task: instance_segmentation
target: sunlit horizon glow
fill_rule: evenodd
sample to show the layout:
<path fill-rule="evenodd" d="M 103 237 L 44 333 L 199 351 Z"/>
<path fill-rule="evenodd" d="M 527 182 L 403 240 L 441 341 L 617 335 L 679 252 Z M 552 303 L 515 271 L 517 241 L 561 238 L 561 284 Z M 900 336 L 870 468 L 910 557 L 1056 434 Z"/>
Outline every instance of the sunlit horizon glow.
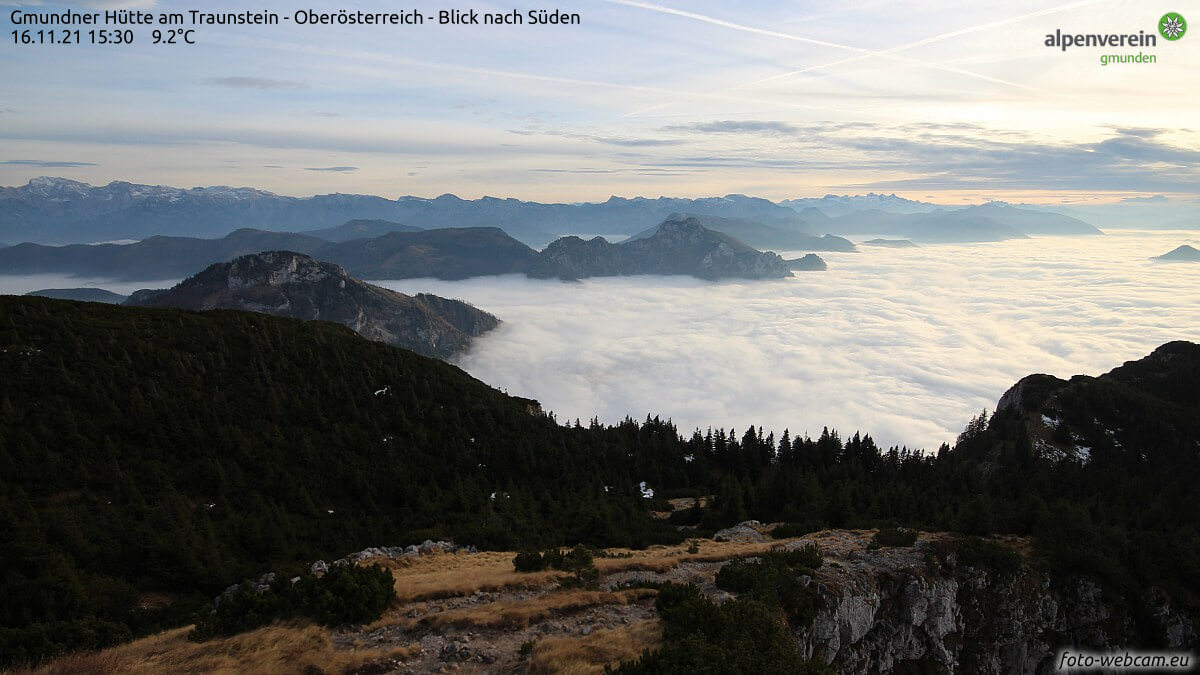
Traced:
<path fill-rule="evenodd" d="M 1158 40 L 1155 65 L 1098 65 L 1106 49 L 1044 47 L 1047 32 L 1151 32 L 1163 11 L 1178 9 L 1122 0 L 961 4 L 947 0 L 907 3 L 847 2 L 619 2 L 580 0 L 562 8 L 584 16 L 579 27 L 424 27 L 399 29 L 282 26 L 200 29 L 200 45 L 184 48 L 7 45 L 0 98 L 0 185 L 20 185 L 42 174 L 101 184 L 114 180 L 179 186 L 244 185 L 295 197 L 335 192 L 403 196 L 511 197 L 542 202 L 602 201 L 611 195 L 697 197 L 739 193 L 774 199 L 880 192 L 947 205 L 999 200 L 1034 203 L 1102 202 L 1161 194 L 1188 200 L 1200 196 L 1200 133 L 1192 123 L 1200 92 L 1187 85 L 1200 65 L 1200 39 Z M 11 8 L 53 12 L 64 4 L 4 5 L 2 34 L 8 34 Z M 163 12 L 191 9 L 177 0 L 124 3 Z M 268 0 L 260 8 L 287 14 L 297 7 Z M 505 11 L 514 7 L 484 0 L 475 9 Z M 393 9 L 391 3 L 363 2 L 362 10 Z M 246 8 L 216 1 L 206 12 Z M 71 6 L 120 6 L 121 2 L 78 2 Z M 315 11 L 337 11 L 334 3 L 316 2 Z"/>

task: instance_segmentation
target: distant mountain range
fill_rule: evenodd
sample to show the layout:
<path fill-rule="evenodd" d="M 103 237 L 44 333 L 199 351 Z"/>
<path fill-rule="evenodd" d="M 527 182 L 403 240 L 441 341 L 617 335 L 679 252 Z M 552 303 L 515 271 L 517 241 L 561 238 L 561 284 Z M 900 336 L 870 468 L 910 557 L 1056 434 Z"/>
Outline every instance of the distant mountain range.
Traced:
<path fill-rule="evenodd" d="M 1169 252 L 1159 256 L 1154 257 L 1153 260 L 1165 262 L 1196 262 L 1200 261 L 1200 250 L 1186 244 L 1178 247 Z"/>
<path fill-rule="evenodd" d="M 706 228 L 727 234 L 744 243 L 762 249 L 783 250 L 830 251 L 853 251 L 857 250 L 852 242 L 841 237 L 831 235 L 817 236 L 782 227 L 774 227 L 743 218 L 724 218 L 715 216 L 692 214 L 673 214 L 666 220 L 679 220 L 691 217 Z M 661 224 L 631 236 L 628 241 L 649 237 L 658 231 Z"/>
<path fill-rule="evenodd" d="M 239 256 L 266 250 L 289 250 L 307 254 L 315 254 L 331 246 L 331 242 L 305 235 L 269 232 L 243 228 L 218 239 L 154 236 L 132 244 L 78 244 L 59 246 L 25 243 L 0 250 L 0 274 L 26 275 L 39 274 L 68 274 L 80 277 L 94 277 L 125 281 L 144 281 L 183 278 L 216 262 L 224 262 Z"/>
<path fill-rule="evenodd" d="M 919 246 L 910 240 L 904 239 L 891 239 L 877 238 L 862 242 L 862 245 L 890 248 L 914 248 Z"/>
<path fill-rule="evenodd" d="M 344 266 L 355 276 L 370 279 L 394 279 L 428 277 L 453 280 L 479 276 L 526 272 L 539 255 L 535 250 L 495 227 L 472 227 L 424 230 L 413 232 L 394 232 L 372 239 L 358 239 L 323 247 L 319 252 L 321 258 Z"/>
<path fill-rule="evenodd" d="M 327 241 L 342 242 L 357 239 L 365 239 L 376 238 L 392 232 L 417 232 L 424 229 L 386 220 L 376 219 L 372 220 L 364 219 L 354 219 L 336 227 L 306 231 L 301 234 L 319 238 Z"/>
<path fill-rule="evenodd" d="M 123 304 L 129 297 L 99 288 L 69 288 L 67 289 L 45 289 L 28 292 L 24 295 L 57 299 L 104 303 L 109 304 Z"/>
<path fill-rule="evenodd" d="M 98 187 L 66 179 L 40 177 L 21 187 L 0 187 L 0 235 L 4 240 L 46 243 L 87 243 L 168 235 L 220 237 L 236 229 L 251 228 L 272 231 L 316 230 L 315 235 L 340 242 L 347 233 L 326 231 L 354 219 L 393 221 L 412 229 L 480 227 L 498 227 L 530 245 L 541 246 L 564 234 L 585 232 L 627 236 L 659 223 L 673 213 L 683 212 L 744 219 L 812 234 L 795 210 L 761 199 L 738 195 L 702 199 L 662 198 L 654 199 L 613 197 L 602 203 L 552 204 L 488 197 L 468 201 L 449 194 L 435 198 L 403 197 L 394 200 L 376 196 L 335 194 L 301 198 L 282 196 L 251 188 L 211 187 L 185 189 L 117 182 Z M 366 236 L 381 234 L 372 224 L 359 224 Z"/>
<path fill-rule="evenodd" d="M 231 262 L 214 264 L 170 289 L 137 291 L 125 304 L 146 307 L 168 307 L 192 310 L 235 309 L 298 319 L 331 321 L 345 325 L 366 338 L 405 348 L 426 356 L 445 359 L 468 349 L 472 339 L 496 327 L 500 323 L 496 317 L 461 301 L 425 294 L 410 296 L 368 284 L 350 276 L 341 267 L 293 252 L 271 251 L 239 257 Z"/>
<path fill-rule="evenodd" d="M 813 207 L 806 208 L 801 215 L 825 231 L 840 234 L 879 234 L 903 237 L 916 242 L 939 243 L 962 243 L 996 241 L 1024 238 L 1030 235 L 1100 235 L 1101 231 L 1076 218 L 1056 213 L 1023 209 L 1005 205 L 991 203 L 952 210 L 939 209 L 927 212 L 902 214 L 874 209 L 858 211 L 832 218 L 821 218 L 821 212 Z"/>
<path fill-rule="evenodd" d="M 758 279 L 788 277 L 791 273 L 785 261 L 774 252 L 762 252 L 726 234 L 705 228 L 697 217 L 690 216 L 676 216 L 665 221 L 650 233 L 614 245 L 601 237 L 585 240 L 572 236 L 556 240 L 540 253 L 535 263 L 527 272 L 533 278 L 580 279 L 590 277 L 647 274 L 685 274 L 712 280 L 729 277 Z"/>
<path fill-rule="evenodd" d="M 0 275 L 64 274 L 128 281 L 150 281 L 186 277 L 209 265 L 261 251 L 285 250 L 318 258 L 343 267 L 354 277 L 369 279 L 437 278 L 451 280 L 490 275 L 524 273 L 537 278 L 575 279 L 618 274 L 688 274 L 706 279 L 729 277 L 772 278 L 791 275 L 781 258 L 773 253 L 764 253 L 730 236 L 704 227 L 695 217 L 670 219 L 641 239 L 613 245 L 599 236 L 586 243 L 576 236 L 559 239 L 540 253 L 496 228 L 455 228 L 391 232 L 375 238 L 334 242 L 303 234 L 244 229 L 218 239 L 155 236 L 132 244 L 110 244 L 53 246 L 27 243 L 0 250 Z"/>
<path fill-rule="evenodd" d="M 992 241 L 1037 234 L 1094 234 L 1099 231 L 1077 218 L 1044 207 L 990 203 L 975 207 L 956 208 L 879 194 L 787 200 L 779 203 L 738 194 L 706 198 L 612 198 L 600 203 L 552 204 L 488 197 L 468 201 L 449 194 L 434 198 L 332 194 L 298 199 L 251 188 L 205 187 L 188 189 L 117 182 L 96 186 L 60 178 L 40 177 L 21 187 L 0 187 L 0 239 L 55 244 L 139 240 L 154 236 L 220 237 L 239 229 L 302 233 L 331 242 L 377 237 L 396 231 L 496 226 L 529 246 L 540 247 L 563 235 L 622 237 L 636 235 L 679 213 L 700 217 L 707 228 L 721 230 L 755 247 L 780 249 L 837 250 L 846 244 L 835 239 L 813 239 L 820 234 L 876 233 L 893 234 L 926 241 Z"/>
<path fill-rule="evenodd" d="M 819 198 L 804 198 L 781 201 L 780 205 L 790 207 L 800 213 L 801 217 L 807 218 L 804 211 L 811 208 L 818 210 L 825 216 L 836 217 L 860 211 L 877 210 L 900 214 L 920 213 L 929 212 L 943 207 L 934 204 L 906 199 L 893 194 L 869 193 L 865 195 L 829 195 Z"/>

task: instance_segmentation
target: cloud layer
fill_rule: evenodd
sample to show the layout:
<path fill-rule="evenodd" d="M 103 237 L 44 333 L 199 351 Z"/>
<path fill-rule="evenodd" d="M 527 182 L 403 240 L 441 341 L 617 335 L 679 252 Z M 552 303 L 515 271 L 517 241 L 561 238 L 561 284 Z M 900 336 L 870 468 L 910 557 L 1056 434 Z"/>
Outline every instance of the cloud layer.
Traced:
<path fill-rule="evenodd" d="M 20 49 L 9 54 L 14 78 L 0 103 L 0 140 L 10 157 L 90 159 L 96 166 L 71 167 L 71 177 L 102 185 L 112 180 L 183 185 L 244 184 L 296 196 L 338 191 L 388 195 L 493 195 L 541 201 L 600 201 L 610 196 L 700 196 L 735 192 L 780 199 L 880 189 L 952 204 L 985 197 L 1043 203 L 1084 196 L 1200 195 L 1200 134 L 1192 124 L 1200 93 L 1185 84 L 1200 65 L 1200 53 L 1187 40 L 1150 49 L 1159 61 L 1147 67 L 1100 66 L 1098 49 L 1047 49 L 1043 36 L 1055 32 L 1152 32 L 1159 15 L 1136 3 L 1105 3 L 1103 12 L 1084 10 L 1100 0 L 955 4 L 934 0 L 901 3 L 723 2 L 582 2 L 583 25 L 555 28 L 427 25 L 410 29 L 297 25 L 204 27 L 197 44 L 175 51 L 140 42 L 130 48 Z M 0 185 L 21 185 L 45 168 L 0 163 Z M 160 0 L 155 10 L 184 12 L 193 8 L 182 0 Z M 363 0 L 357 9 L 391 11 L 384 0 Z M 216 0 L 206 10 L 244 11 L 230 0 Z M 354 173 L 305 171 L 325 166 L 356 166 Z M 296 8 L 265 3 L 285 15 Z"/>
<path fill-rule="evenodd" d="M 973 414 L 990 407 L 1020 376 L 1039 371 L 1064 376 L 1102 373 L 1171 339 L 1200 340 L 1200 323 L 1194 310 L 1200 267 L 1154 265 L 1147 259 L 1195 237 L 1195 233 L 1119 233 L 1093 238 L 1043 238 L 985 245 L 866 250 L 856 254 L 825 254 L 831 270 L 774 282 L 704 282 L 685 277 L 598 279 L 575 284 L 507 277 L 451 282 L 411 280 L 383 284 L 408 293 L 424 291 L 467 300 L 503 318 L 503 327 L 481 339 L 460 364 L 474 376 L 514 394 L 536 397 L 561 420 L 597 417 L 606 422 L 655 414 L 673 418 L 682 428 L 761 425 L 769 429 L 816 434 L 826 425 L 847 432 L 862 430 L 886 443 L 933 449 L 954 437 Z"/>
<path fill-rule="evenodd" d="M 34 160 L 24 159 L 22 160 L 7 160 L 0 162 L 0 165 L 19 166 L 28 166 L 40 168 L 71 168 L 96 166 L 96 163 L 72 161 L 44 160 Z"/>

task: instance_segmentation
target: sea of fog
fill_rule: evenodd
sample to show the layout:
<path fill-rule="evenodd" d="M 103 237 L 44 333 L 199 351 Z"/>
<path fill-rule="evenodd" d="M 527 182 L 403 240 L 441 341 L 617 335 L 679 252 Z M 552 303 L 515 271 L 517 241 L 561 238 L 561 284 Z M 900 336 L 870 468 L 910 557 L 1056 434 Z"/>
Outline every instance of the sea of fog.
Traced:
<path fill-rule="evenodd" d="M 182 279 L 175 279 L 127 282 L 91 277 L 79 277 L 61 274 L 42 274 L 21 276 L 0 275 L 0 295 L 20 295 L 35 291 L 46 289 L 101 288 L 121 295 L 129 295 L 138 290 L 169 288 L 179 283 Z"/>
<path fill-rule="evenodd" d="M 1042 237 L 991 244 L 929 245 L 914 249 L 860 248 L 860 253 L 821 253 L 830 265 L 828 272 L 801 272 L 785 280 L 707 282 L 688 277 L 636 277 L 592 279 L 581 282 L 537 281 L 515 275 L 450 282 L 425 279 L 375 282 L 406 293 L 425 292 L 466 300 L 502 318 L 503 326 L 480 339 L 457 363 L 477 378 L 515 394 L 538 399 L 562 421 L 598 417 L 603 423 L 655 415 L 672 418 L 686 434 L 694 428 L 762 426 L 767 429 L 817 435 L 825 425 L 846 435 L 860 429 L 883 443 L 931 449 L 954 438 L 973 414 L 993 408 L 1004 391 L 1026 373 L 1044 372 L 1060 376 L 1103 373 L 1174 338 L 1200 341 L 1200 264 L 1161 264 L 1147 259 L 1186 243 L 1197 244 L 1200 232 L 1114 232 L 1098 237 Z"/>
<path fill-rule="evenodd" d="M 914 249 L 860 247 L 859 253 L 821 253 L 831 269 L 782 280 L 708 282 L 688 277 L 623 277 L 570 282 L 532 280 L 515 275 L 450 282 L 425 279 L 374 282 L 406 293 L 427 292 L 468 301 L 502 318 L 502 326 L 481 338 L 457 363 L 477 378 L 516 395 L 537 398 L 562 421 L 597 418 L 605 422 L 656 415 L 673 419 L 686 434 L 695 428 L 761 426 L 768 430 L 817 435 L 825 425 L 846 435 L 861 429 L 882 443 L 932 449 L 953 439 L 973 414 L 992 407 L 1007 388 L 1026 373 L 1045 372 L 1060 376 L 1103 373 L 1172 339 L 1200 340 L 1200 264 L 1162 264 L 1147 259 L 1187 242 L 1200 247 L 1200 232 L 1113 232 L 1101 237 L 1043 237 L 992 244 L 929 245 Z M 100 287 L 126 295 L 136 289 L 169 287 L 175 280 L 128 283 L 49 275 L 0 278 L 0 293 L 22 293 L 43 288 Z"/>

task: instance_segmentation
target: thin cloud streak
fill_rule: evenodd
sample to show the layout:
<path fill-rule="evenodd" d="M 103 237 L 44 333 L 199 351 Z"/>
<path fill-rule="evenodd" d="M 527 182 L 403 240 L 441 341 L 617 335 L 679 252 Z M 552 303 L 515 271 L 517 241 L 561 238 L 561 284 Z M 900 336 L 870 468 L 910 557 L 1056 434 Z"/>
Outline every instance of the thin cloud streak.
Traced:
<path fill-rule="evenodd" d="M 987 24 L 951 32 L 884 50 L 873 50 L 834 43 L 748 26 L 695 13 L 637 0 L 607 0 L 612 3 L 683 17 L 726 28 L 776 38 L 802 42 L 858 52 L 856 56 L 780 74 L 741 84 L 708 92 L 708 95 L 726 93 L 777 81 L 843 64 L 859 61 L 874 57 L 885 57 L 905 63 L 946 71 L 1006 86 L 1044 93 L 1043 89 L 982 74 L 942 63 L 934 63 L 895 56 L 897 52 L 954 37 L 1095 3 L 1105 0 L 1084 0 L 1063 7 L 1053 8 Z M 674 105 L 677 100 L 627 113 L 621 117 L 634 117 Z"/>
<path fill-rule="evenodd" d="M 206 85 L 242 89 L 274 90 L 303 89 L 308 86 L 301 82 L 295 81 L 253 77 L 220 77 L 218 78 L 208 78 L 201 82 Z"/>
<path fill-rule="evenodd" d="M 7 160 L 0 163 L 0 165 L 19 166 L 31 166 L 41 168 L 72 168 L 96 166 L 98 164 L 89 162 L 67 161 L 45 160 Z"/>

